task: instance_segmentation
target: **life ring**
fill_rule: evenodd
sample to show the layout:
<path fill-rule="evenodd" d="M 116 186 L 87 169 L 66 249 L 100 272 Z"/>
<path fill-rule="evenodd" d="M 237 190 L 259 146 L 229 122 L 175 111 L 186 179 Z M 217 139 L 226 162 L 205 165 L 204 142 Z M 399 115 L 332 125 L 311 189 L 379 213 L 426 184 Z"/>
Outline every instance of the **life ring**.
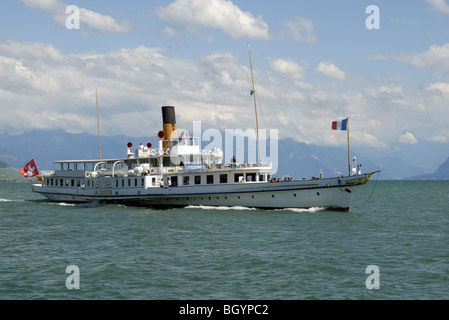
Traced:
<path fill-rule="evenodd" d="M 153 168 L 152 168 L 149 170 L 150 174 L 154 174 L 155 173 L 155 169 Z"/>
<path fill-rule="evenodd" d="M 90 172 L 86 171 L 85 173 L 85 177 L 88 178 L 90 177 Z"/>
<path fill-rule="evenodd" d="M 151 152 L 150 150 L 151 155 L 155 156 L 157 152 L 156 151 L 155 149 L 151 149 Z"/>
<path fill-rule="evenodd" d="M 180 136 L 182 138 L 188 137 L 188 132 L 187 131 L 183 131 Z"/>

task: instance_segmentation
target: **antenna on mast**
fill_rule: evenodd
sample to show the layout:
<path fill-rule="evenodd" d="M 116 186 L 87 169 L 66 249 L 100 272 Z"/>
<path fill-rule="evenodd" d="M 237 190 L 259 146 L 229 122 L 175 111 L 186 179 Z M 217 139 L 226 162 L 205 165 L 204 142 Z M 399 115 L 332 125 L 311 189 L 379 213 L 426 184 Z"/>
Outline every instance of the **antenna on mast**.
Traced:
<path fill-rule="evenodd" d="M 95 83 L 96 89 L 96 99 L 97 117 L 97 125 L 98 135 L 99 153 L 99 158 L 101 161 L 101 151 L 100 134 L 99 117 L 98 99 L 97 82 Z"/>
<path fill-rule="evenodd" d="M 253 89 L 251 91 L 251 95 L 253 95 L 254 101 L 255 111 L 257 136 L 258 146 L 259 158 L 259 162 L 262 162 L 261 152 L 260 143 L 259 132 L 258 115 L 257 111 L 256 94 L 254 79 L 252 64 L 250 47 L 250 43 L 248 41 L 248 48 L 250 63 L 251 72 L 252 82 Z"/>

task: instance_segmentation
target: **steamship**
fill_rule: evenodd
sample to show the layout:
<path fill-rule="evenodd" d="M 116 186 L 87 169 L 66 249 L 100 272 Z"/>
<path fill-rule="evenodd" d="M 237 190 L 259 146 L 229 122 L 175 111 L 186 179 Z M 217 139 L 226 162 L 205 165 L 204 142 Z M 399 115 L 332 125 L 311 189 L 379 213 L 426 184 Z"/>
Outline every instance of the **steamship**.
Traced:
<path fill-rule="evenodd" d="M 240 163 L 232 161 L 228 163 L 223 161 L 223 151 L 219 149 L 201 150 L 199 138 L 182 133 L 178 136 L 174 106 L 162 106 L 163 130 L 158 132 L 158 146 L 153 147 L 150 143 L 133 148 L 132 143 L 127 143 L 127 156 L 117 159 L 111 159 L 54 161 L 55 170 L 42 172 L 38 183 L 32 185 L 33 192 L 39 193 L 52 201 L 70 203 L 122 204 L 133 206 L 163 207 L 210 206 L 238 206 L 271 209 L 294 208 L 326 208 L 349 211 L 352 197 L 355 191 L 368 182 L 373 172 L 362 174 L 361 167 L 353 165 L 352 172 L 346 176 L 340 175 L 330 178 L 321 177 L 308 180 L 304 179 L 281 181 L 272 176 L 272 163 Z"/>

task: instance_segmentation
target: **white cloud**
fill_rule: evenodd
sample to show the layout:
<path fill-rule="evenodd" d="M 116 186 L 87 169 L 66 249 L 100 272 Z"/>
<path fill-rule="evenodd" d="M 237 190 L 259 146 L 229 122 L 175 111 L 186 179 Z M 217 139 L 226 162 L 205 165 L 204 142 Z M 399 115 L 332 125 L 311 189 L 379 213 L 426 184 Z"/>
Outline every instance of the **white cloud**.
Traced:
<path fill-rule="evenodd" d="M 443 13 L 448 14 L 449 14 L 449 5 L 444 1 L 446 0 L 426 0 L 426 2 L 430 4 L 433 8 Z"/>
<path fill-rule="evenodd" d="M 102 133 L 107 134 L 123 133 L 131 135 L 146 135 L 159 129 L 160 111 L 160 105 L 172 104 L 178 106 L 181 111 L 178 119 L 187 122 L 199 119 L 211 123 L 220 115 L 235 114 L 243 97 L 249 97 L 250 82 L 240 80 L 248 80 L 248 68 L 241 67 L 239 73 L 234 72 L 239 60 L 229 54 L 212 54 L 195 61 L 166 58 L 159 49 L 142 46 L 132 49 L 122 49 L 104 54 L 89 54 L 67 55 L 52 46 L 47 44 L 0 40 L 0 105 L 3 110 L 15 110 L 0 118 L 0 126 L 4 130 L 21 131 L 26 116 L 27 128 L 61 128 L 65 130 L 83 132 L 95 132 L 95 83 L 98 81 L 100 111 L 103 115 L 102 124 Z M 135 124 L 138 120 L 143 124 L 136 128 Z M 229 94 L 229 88 L 238 90 Z"/>
<path fill-rule="evenodd" d="M 392 100 L 400 98 L 403 96 L 403 91 L 402 87 L 393 85 L 389 85 L 389 86 L 384 85 L 376 88 L 369 88 L 365 89 L 365 92 L 368 97 L 371 97 L 375 99 L 384 99 Z"/>
<path fill-rule="evenodd" d="M 403 53 L 397 54 L 397 53 L 386 55 L 380 55 L 369 57 L 372 59 L 381 60 L 385 60 L 392 59 L 398 61 L 406 62 L 416 67 L 426 69 L 430 69 L 442 73 L 449 74 L 449 43 L 440 46 L 436 45 L 430 46 L 429 50 L 423 53 Z"/>
<path fill-rule="evenodd" d="M 163 31 L 172 36 L 176 36 L 181 31 L 185 30 L 200 37 L 204 37 L 201 32 L 201 28 L 209 28 L 221 31 L 228 36 L 234 39 L 243 38 L 269 40 L 273 39 L 291 41 L 302 43 L 312 43 L 317 41 L 314 31 L 314 25 L 310 20 L 299 16 L 295 17 L 291 20 L 286 20 L 282 23 L 283 29 L 276 31 L 270 31 L 268 25 L 260 16 L 256 18 L 251 12 L 244 12 L 230 0 L 177 0 L 165 7 L 161 7 L 158 12 L 158 16 L 167 24 Z M 205 37 L 208 42 L 212 41 L 214 37 Z"/>
<path fill-rule="evenodd" d="M 437 90 L 444 94 L 449 94 L 449 83 L 436 82 L 431 84 L 426 88 L 426 89 L 430 91 L 435 90 Z"/>
<path fill-rule="evenodd" d="M 433 141 L 441 143 L 446 143 L 448 142 L 448 138 L 445 136 L 433 136 L 428 139 L 429 141 Z"/>
<path fill-rule="evenodd" d="M 285 22 L 283 24 L 286 29 L 280 37 L 282 39 L 288 40 L 292 40 L 299 43 L 312 43 L 317 41 L 314 31 L 314 27 L 313 23 L 309 20 L 305 18 L 297 16 L 292 20 L 283 21 Z"/>
<path fill-rule="evenodd" d="M 37 7 L 47 11 L 51 11 L 55 10 L 55 7 L 61 7 L 62 4 L 61 4 L 59 0 L 18 0 L 23 2 L 28 6 Z"/>
<path fill-rule="evenodd" d="M 291 59 L 285 60 L 287 59 L 270 59 L 270 65 L 273 70 L 278 73 L 293 79 L 301 79 L 303 78 L 305 74 L 305 70 L 304 66 L 303 66 Z"/>
<path fill-rule="evenodd" d="M 84 8 L 80 8 L 80 17 L 81 23 L 86 23 L 89 27 L 106 32 L 115 33 L 128 33 L 131 29 L 130 23 L 123 21 L 119 23 L 113 18 L 109 16 L 98 13 Z"/>
<path fill-rule="evenodd" d="M 250 12 L 244 12 L 230 1 L 226 0 L 177 0 L 166 7 L 160 8 L 158 15 L 167 25 L 166 31 L 173 36 L 179 30 L 187 30 L 193 33 L 198 32 L 198 28 L 206 27 L 220 30 L 230 37 L 235 39 L 240 38 L 265 39 L 269 39 L 268 24 L 260 17 L 255 18 Z"/>
<path fill-rule="evenodd" d="M 300 43 L 312 43 L 317 41 L 314 31 L 314 25 L 310 20 L 299 16 L 295 17 L 291 20 L 285 20 L 282 25 L 284 29 L 276 31 L 270 31 L 268 25 L 260 16 L 256 18 L 251 12 L 244 12 L 230 0 L 177 0 L 165 7 L 161 7 L 158 12 L 159 18 L 163 20 L 166 24 L 164 31 L 171 36 L 175 36 L 181 31 L 185 30 L 201 37 L 205 36 L 201 32 L 201 28 L 209 28 L 221 31 L 228 36 L 234 39 L 243 38 L 268 40 L 273 39 L 292 41 Z M 214 37 L 206 37 L 206 41 L 212 41 Z"/>
<path fill-rule="evenodd" d="M 344 80 L 345 78 L 345 73 L 334 64 L 332 62 L 328 61 L 323 61 L 319 63 L 320 64 L 316 67 L 315 71 L 331 77 L 335 78 L 339 80 Z"/>
<path fill-rule="evenodd" d="M 31 129 L 41 128 L 96 133 L 95 83 L 98 83 L 101 129 L 102 135 L 124 134 L 132 136 L 153 136 L 161 127 L 160 105 L 176 105 L 178 126 L 188 129 L 194 120 L 202 121 L 202 129 L 251 128 L 254 124 L 254 113 L 252 97 L 249 93 L 252 85 L 249 66 L 239 66 L 239 58 L 229 53 L 217 52 L 195 59 L 169 58 L 162 49 L 143 46 L 135 48 L 125 48 L 101 54 L 85 53 L 70 56 L 52 45 L 35 42 L 24 42 L 0 39 L 0 129 L 18 133 L 26 128 Z M 317 85 L 305 83 L 303 74 L 306 63 L 288 59 L 270 59 L 271 70 L 255 69 L 256 89 L 258 93 L 259 124 L 263 129 L 279 129 L 280 138 L 290 137 L 309 144 L 332 145 L 346 145 L 346 135 L 330 130 L 331 122 L 349 115 L 351 123 L 351 144 L 378 147 L 387 147 L 397 142 L 399 137 L 405 143 L 415 143 L 418 135 L 422 140 L 449 141 L 449 132 L 444 130 L 449 113 L 446 98 L 442 95 L 435 96 L 427 89 L 407 89 L 395 84 L 367 88 L 356 92 L 349 91 L 337 91 Z M 283 76 L 273 77 L 274 72 Z M 412 127 L 414 134 L 408 133 Z M 440 87 L 435 84 L 431 88 Z"/>
<path fill-rule="evenodd" d="M 432 45 L 427 52 L 420 54 L 414 54 L 404 55 L 402 58 L 403 61 L 408 62 L 413 65 L 417 67 L 424 68 L 430 68 L 437 69 L 442 66 L 449 70 L 449 43 L 441 46 L 436 45 Z M 399 57 L 398 60 L 402 60 Z"/>
<path fill-rule="evenodd" d="M 414 135 L 414 134 L 410 132 L 407 132 L 402 135 L 399 136 L 399 140 L 400 142 L 406 144 L 415 145 L 419 142 L 418 141 Z"/>
<path fill-rule="evenodd" d="M 84 8 L 79 8 L 80 12 L 80 28 L 83 29 L 84 24 L 94 29 L 111 33 L 128 33 L 131 29 L 130 23 L 126 21 L 118 22 L 113 18 Z M 67 4 L 58 0 L 18 0 L 25 3 L 27 6 L 34 7 L 41 9 L 52 14 L 55 22 L 59 25 L 65 27 L 66 25 L 66 19 L 70 16 L 66 12 Z"/>

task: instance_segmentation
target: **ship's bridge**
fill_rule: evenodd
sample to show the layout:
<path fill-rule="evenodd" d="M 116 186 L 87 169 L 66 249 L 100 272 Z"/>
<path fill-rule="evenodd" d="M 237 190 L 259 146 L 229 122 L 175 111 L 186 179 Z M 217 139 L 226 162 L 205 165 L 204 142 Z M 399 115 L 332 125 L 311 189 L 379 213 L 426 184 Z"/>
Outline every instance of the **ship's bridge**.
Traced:
<path fill-rule="evenodd" d="M 209 151 L 201 150 L 200 146 L 200 142 L 199 138 L 191 137 L 182 137 L 178 138 L 173 138 L 168 140 L 169 152 L 171 159 L 179 159 L 179 162 L 183 161 L 183 163 L 187 164 L 191 163 L 200 164 L 202 160 L 205 164 L 215 164 L 222 163 L 223 157 L 223 151 L 219 149 L 215 148 Z"/>
<path fill-rule="evenodd" d="M 196 155 L 201 153 L 199 142 L 199 138 L 189 137 L 181 137 L 179 138 L 175 138 L 169 139 L 169 143 L 170 153 L 172 155 Z"/>

